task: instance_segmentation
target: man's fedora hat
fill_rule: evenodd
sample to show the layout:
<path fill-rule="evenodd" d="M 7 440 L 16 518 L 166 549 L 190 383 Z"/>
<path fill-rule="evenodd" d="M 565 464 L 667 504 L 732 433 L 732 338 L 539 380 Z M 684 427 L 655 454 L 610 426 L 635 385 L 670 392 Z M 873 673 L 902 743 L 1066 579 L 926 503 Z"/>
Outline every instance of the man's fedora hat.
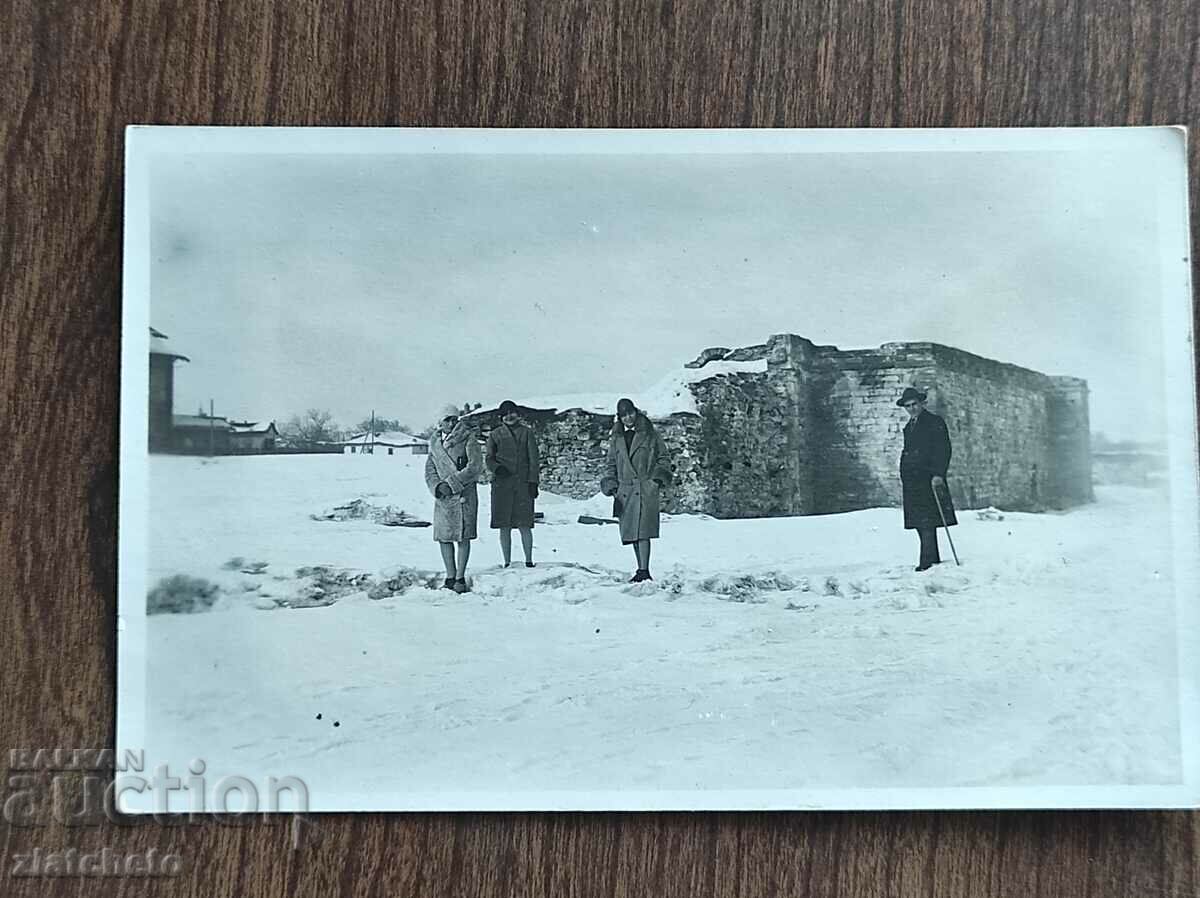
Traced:
<path fill-rule="evenodd" d="M 924 402 L 927 397 L 927 393 L 916 389 L 912 387 L 906 387 L 901 396 L 896 403 L 897 406 L 903 406 L 907 403 L 914 400 Z"/>

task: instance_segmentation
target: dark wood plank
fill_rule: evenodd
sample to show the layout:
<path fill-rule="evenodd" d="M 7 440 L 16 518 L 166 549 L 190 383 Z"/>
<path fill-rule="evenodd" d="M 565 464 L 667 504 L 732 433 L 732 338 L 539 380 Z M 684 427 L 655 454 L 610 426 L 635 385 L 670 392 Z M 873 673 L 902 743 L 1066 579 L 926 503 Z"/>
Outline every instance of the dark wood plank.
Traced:
<path fill-rule="evenodd" d="M 826 0 L 519 2 L 515 0 L 375 0 L 242 2 L 7 0 L 0 12 L 0 378 L 5 461 L 0 520 L 0 671 L 7 699 L 0 707 L 0 748 L 109 746 L 113 738 L 116 476 L 123 125 L 133 122 L 326 125 L 828 127 L 1194 124 L 1200 95 L 1200 6 L 1180 0 L 1117 3 L 1110 0 Z M 12 857 L 35 846 L 180 851 L 190 868 L 174 880 L 106 880 L 113 894 L 401 895 L 874 895 L 1191 896 L 1200 890 L 1195 813 L 1009 813 L 884 814 L 339 815 L 322 818 L 294 852 L 282 824 L 4 828 L 2 877 L 6 894 L 81 894 L 97 884 L 75 879 L 12 879 Z"/>

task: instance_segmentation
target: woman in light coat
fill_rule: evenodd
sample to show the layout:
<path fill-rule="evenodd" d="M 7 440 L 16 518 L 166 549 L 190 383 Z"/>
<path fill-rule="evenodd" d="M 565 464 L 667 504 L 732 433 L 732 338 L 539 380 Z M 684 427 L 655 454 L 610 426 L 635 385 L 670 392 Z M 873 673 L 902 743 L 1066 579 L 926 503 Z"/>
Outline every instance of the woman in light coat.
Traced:
<path fill-rule="evenodd" d="M 469 591 L 465 576 L 470 553 L 470 541 L 477 537 L 478 500 L 477 481 L 482 469 L 482 455 L 477 439 L 466 423 L 451 415 L 439 422 L 440 438 L 431 439 L 425 470 L 427 486 L 435 497 L 433 537 L 439 544 L 446 571 L 443 587 L 461 594 Z"/>
<path fill-rule="evenodd" d="M 614 497 L 614 515 L 619 517 L 622 543 L 633 546 L 637 562 L 637 570 L 630 582 L 640 582 L 653 579 L 649 571 L 651 540 L 659 537 L 660 493 L 672 480 L 672 471 L 665 444 L 647 417 L 639 411 L 631 400 L 624 398 L 618 402 L 617 413 L 608 450 L 606 474 L 601 482 L 601 490 L 606 495 Z"/>

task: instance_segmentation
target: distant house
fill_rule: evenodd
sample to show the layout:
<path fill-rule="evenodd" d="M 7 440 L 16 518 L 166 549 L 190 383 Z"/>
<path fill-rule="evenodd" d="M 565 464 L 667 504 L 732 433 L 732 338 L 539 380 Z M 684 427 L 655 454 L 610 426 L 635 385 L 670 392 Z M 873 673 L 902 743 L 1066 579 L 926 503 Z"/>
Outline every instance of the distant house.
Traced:
<path fill-rule="evenodd" d="M 341 442 L 343 454 L 385 454 L 389 455 L 400 454 L 397 450 L 406 450 L 413 454 L 424 454 L 428 452 L 428 444 L 424 439 L 401 431 L 391 431 L 372 435 L 368 432 L 355 435 Z"/>
<path fill-rule="evenodd" d="M 173 415 L 171 451 L 186 454 L 211 454 L 218 455 L 229 454 L 231 447 L 231 429 L 227 419 L 219 416 L 213 417 L 202 415 Z"/>
<path fill-rule="evenodd" d="M 279 437 L 274 420 L 262 428 L 259 422 L 229 420 L 229 431 L 230 450 L 235 453 L 261 453 L 275 451 Z"/>

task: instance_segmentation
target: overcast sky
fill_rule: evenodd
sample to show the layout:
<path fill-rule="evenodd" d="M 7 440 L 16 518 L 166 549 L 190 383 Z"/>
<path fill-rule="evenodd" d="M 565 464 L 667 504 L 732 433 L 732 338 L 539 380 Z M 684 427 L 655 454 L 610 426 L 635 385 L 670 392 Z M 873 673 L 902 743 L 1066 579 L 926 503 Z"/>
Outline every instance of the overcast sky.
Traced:
<path fill-rule="evenodd" d="M 711 345 L 750 345 L 782 331 L 849 348 L 927 339 L 1048 373 L 1084 377 L 1090 382 L 1093 429 L 1124 437 L 1163 428 L 1162 330 L 1155 204 L 1138 158 L 1118 153 L 918 153 L 743 156 L 158 156 L 152 165 L 152 322 L 191 363 L 177 365 L 175 412 L 192 414 L 212 397 L 218 414 L 278 421 L 310 407 L 327 408 L 347 427 L 375 412 L 420 429 L 447 404 L 492 398 L 611 390 L 614 397 L 646 387 Z"/>

